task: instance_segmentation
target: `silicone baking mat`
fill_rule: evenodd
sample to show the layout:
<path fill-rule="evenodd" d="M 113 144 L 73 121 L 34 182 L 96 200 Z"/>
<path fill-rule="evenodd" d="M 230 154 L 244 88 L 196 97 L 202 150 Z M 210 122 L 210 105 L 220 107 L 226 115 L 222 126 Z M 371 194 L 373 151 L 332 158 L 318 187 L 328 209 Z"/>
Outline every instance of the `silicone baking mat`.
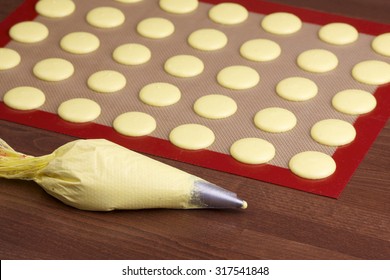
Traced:
<path fill-rule="evenodd" d="M 11 109 L 0 102 L 0 119 L 83 138 L 105 138 L 136 151 L 160 156 L 309 192 L 337 198 L 389 117 L 390 85 L 378 87 L 359 83 L 352 78 L 351 69 L 355 64 L 364 60 L 373 59 L 389 62 L 389 58 L 375 53 L 369 45 L 375 36 L 390 31 L 390 26 L 381 24 L 260 1 L 234 1 L 246 7 L 250 13 L 248 19 L 243 23 L 231 26 L 214 23 L 208 17 L 209 8 L 222 1 L 202 1 L 196 11 L 185 15 L 177 15 L 163 11 L 156 0 L 145 1 L 129 4 L 106 0 L 88 1 L 74 1 L 77 9 L 72 15 L 58 19 L 52 19 L 37 15 L 34 8 L 37 1 L 29 0 L 0 24 L 0 46 L 17 50 L 22 55 L 22 63 L 14 69 L 0 72 L 0 98 L 13 87 L 29 85 L 39 88 L 46 94 L 46 103 L 37 111 L 19 111 Z M 307 180 L 294 175 L 288 168 L 288 161 L 293 155 L 306 150 L 320 151 L 332 156 L 337 165 L 336 172 L 328 178 L 319 180 Z M 357 132 L 357 137 L 351 144 L 338 148 L 321 145 L 310 138 L 310 128 L 315 122 L 328 118 L 342 119 L 353 124 Z M 246 137 L 258 137 L 269 141 L 276 147 L 276 157 L 267 164 L 251 165 L 240 163 L 229 156 L 229 147 L 237 140 Z M 168 139 L 169 132 L 179 124 L 198 123 L 211 128 L 216 136 L 215 142 L 206 149 L 195 151 L 184 150 L 171 144 Z M 340 113 L 331 107 L 331 99 L 337 92 L 350 88 L 366 90 L 374 94 L 377 100 L 377 106 L 374 111 L 358 117 Z M 257 111 L 272 106 L 283 107 L 295 113 L 299 124 L 291 131 L 277 134 L 264 132 L 254 126 L 253 118 Z M 94 122 L 82 124 L 69 123 L 58 117 L 56 113 L 61 102 L 78 97 L 93 99 L 102 106 L 102 114 Z M 223 94 L 234 99 L 238 105 L 237 113 L 225 119 L 213 120 L 200 117 L 192 109 L 193 103 L 201 96 L 214 93 Z M 128 111 L 141 111 L 151 115 L 157 120 L 157 129 L 148 136 L 130 137 L 119 134 L 111 126 L 116 116 Z M 216 73 L 225 67 L 236 64 L 250 66 L 260 74 L 261 80 L 259 85 L 251 89 L 240 91 L 223 88 L 216 81 Z M 275 86 L 280 80 L 292 76 L 301 76 L 315 81 L 319 88 L 319 94 L 312 100 L 301 102 L 285 101 L 275 93 Z M 182 96 L 178 103 L 167 107 L 154 107 L 142 103 L 138 96 L 140 89 L 145 85 L 154 82 L 169 82 L 181 88 Z M 336 54 L 340 61 L 337 69 L 325 74 L 309 73 L 300 69 L 296 64 L 296 57 L 305 50 L 316 48 L 327 49 Z M 37 62 L 48 57 L 60 57 L 72 62 L 75 68 L 75 75 L 62 82 L 44 82 L 34 77 L 31 70 Z M 239 55 L 239 48 L 246 40 L 264 38 L 275 41 L 281 46 L 282 55 L 272 62 L 250 62 Z M 284 36 L 270 34 L 261 29 L 260 22 L 264 16 L 274 12 L 289 12 L 298 16 L 303 22 L 303 28 L 296 34 Z M 330 22 L 344 22 L 353 25 L 359 32 L 359 41 L 347 46 L 333 46 L 319 40 L 317 34 L 320 27 Z M 162 68 L 168 58 L 178 54 L 190 54 L 199 58 L 205 63 L 205 70 L 201 75 L 191 78 L 179 78 L 168 75 Z M 88 89 L 86 81 L 92 73 L 105 69 L 115 70 L 124 74 L 128 85 L 121 91 L 111 94 L 99 94 Z M 99 37 L 101 45 L 93 54 L 75 55 L 64 52 L 58 45 L 62 37 L 73 31 L 87 31 Z M 209 52 L 195 50 L 187 44 L 187 36 L 199 28 L 215 28 L 225 33 L 229 41 L 225 49 Z M 24 44 L 12 41 L 7 32 L 15 23 L 32 19 L 44 24 L 49 28 L 50 36 L 43 41 L 33 44 Z M 116 63 L 111 56 L 113 49 L 123 43 L 139 43 L 148 47 L 152 54 L 152 60 L 140 66 L 126 66 Z M 88 24 L 84 18 L 91 9 L 101 6 L 118 7 L 126 16 L 125 24 L 112 30 L 99 29 Z M 160 40 L 144 38 L 137 33 L 136 26 L 140 20 L 154 16 L 167 18 L 176 26 L 173 36 Z"/>

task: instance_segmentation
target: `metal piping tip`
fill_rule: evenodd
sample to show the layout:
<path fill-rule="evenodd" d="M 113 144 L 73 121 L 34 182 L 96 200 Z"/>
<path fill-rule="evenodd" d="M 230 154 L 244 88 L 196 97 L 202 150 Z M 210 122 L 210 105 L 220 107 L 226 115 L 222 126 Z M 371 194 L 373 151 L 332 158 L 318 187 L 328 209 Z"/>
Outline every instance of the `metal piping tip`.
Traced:
<path fill-rule="evenodd" d="M 205 181 L 199 180 L 194 181 L 194 189 L 191 198 L 191 202 L 192 204 L 202 208 L 237 208 L 246 209 L 248 205 L 247 202 L 239 198 L 238 198 L 236 194 L 214 184 Z"/>

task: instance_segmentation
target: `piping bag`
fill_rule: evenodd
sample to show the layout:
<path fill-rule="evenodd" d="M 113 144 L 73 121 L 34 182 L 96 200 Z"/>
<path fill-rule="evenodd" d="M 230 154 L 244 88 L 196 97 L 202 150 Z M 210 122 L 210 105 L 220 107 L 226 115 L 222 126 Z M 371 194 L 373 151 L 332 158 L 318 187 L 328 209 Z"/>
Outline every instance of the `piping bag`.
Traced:
<path fill-rule="evenodd" d="M 0 177 L 11 179 L 33 180 L 37 183 L 48 193 L 66 204 L 83 210 L 102 211 L 133 209 L 162 208 L 187 209 L 208 208 L 247 208 L 247 203 L 243 200 L 239 199 L 236 194 L 190 174 L 130 150 L 104 139 L 77 140 L 63 145 L 50 154 L 38 157 L 29 156 L 15 151 L 5 142 L 0 138 Z"/>

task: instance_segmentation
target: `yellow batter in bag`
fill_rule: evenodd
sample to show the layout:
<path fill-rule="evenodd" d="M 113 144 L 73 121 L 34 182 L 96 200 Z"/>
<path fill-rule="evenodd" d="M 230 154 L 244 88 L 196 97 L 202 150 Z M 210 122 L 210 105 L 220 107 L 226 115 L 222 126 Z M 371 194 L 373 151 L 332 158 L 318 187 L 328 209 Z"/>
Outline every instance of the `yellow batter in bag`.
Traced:
<path fill-rule="evenodd" d="M 182 171 L 103 139 L 85 140 L 77 140 L 66 144 L 60 147 L 51 154 L 38 157 L 28 156 L 13 150 L 7 143 L 0 139 L 0 177 L 12 179 L 35 180 L 46 192 L 67 204 L 83 210 L 106 211 L 117 209 L 172 208 L 246 208 L 248 203 L 238 198 L 236 194 Z"/>

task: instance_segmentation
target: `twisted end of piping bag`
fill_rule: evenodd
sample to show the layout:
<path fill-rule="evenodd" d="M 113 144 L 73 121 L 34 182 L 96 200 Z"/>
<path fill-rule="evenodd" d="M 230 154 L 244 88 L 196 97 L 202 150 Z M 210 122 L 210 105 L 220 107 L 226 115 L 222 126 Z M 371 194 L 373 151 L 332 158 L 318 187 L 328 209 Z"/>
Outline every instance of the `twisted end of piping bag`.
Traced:
<path fill-rule="evenodd" d="M 232 208 L 237 208 L 246 209 L 248 205 L 246 201 L 238 198 L 236 194 L 223 188 L 209 182 L 201 180 L 196 180 L 194 183 L 194 187 L 193 191 L 191 195 L 191 204 L 197 205 L 201 208 L 227 209 Z"/>

